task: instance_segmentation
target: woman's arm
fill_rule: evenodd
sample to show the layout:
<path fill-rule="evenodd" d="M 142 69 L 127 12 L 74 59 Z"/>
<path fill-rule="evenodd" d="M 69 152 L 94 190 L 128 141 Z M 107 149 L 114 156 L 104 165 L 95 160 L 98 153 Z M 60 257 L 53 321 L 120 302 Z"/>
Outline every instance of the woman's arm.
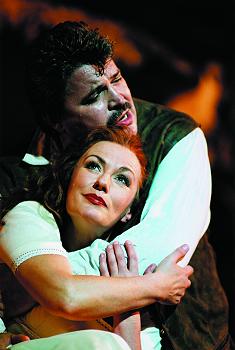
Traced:
<path fill-rule="evenodd" d="M 130 241 L 125 242 L 125 247 L 127 254 L 127 262 L 125 258 L 123 251 L 121 247 L 117 241 L 107 247 L 106 252 L 100 255 L 100 271 L 102 276 L 110 277 L 111 276 L 138 276 L 138 259 L 136 253 L 132 244 Z M 128 344 L 132 350 L 141 350 L 141 338 L 140 340 L 141 324 L 140 315 L 139 311 L 135 310 L 121 314 L 117 314 L 113 316 L 113 332 L 121 336 Z"/>
<path fill-rule="evenodd" d="M 86 320 L 100 318 L 123 313 L 134 309 L 138 309 L 157 301 L 167 302 L 175 304 L 179 303 L 186 290 L 190 285 L 189 277 L 192 273 L 192 268 L 188 266 L 184 268 L 178 266 L 177 262 L 185 256 L 187 250 L 180 247 L 162 262 L 155 273 L 142 276 L 126 277 L 80 276 L 73 276 L 69 262 L 65 257 L 57 255 L 43 255 L 30 258 L 21 264 L 16 271 L 16 277 L 33 297 L 38 302 L 53 314 L 66 318 L 74 320 Z"/>
<path fill-rule="evenodd" d="M 182 290 L 188 287 L 190 283 L 188 278 L 191 273 L 190 267 L 182 269 L 177 266 L 178 260 L 187 253 L 179 249 L 172 253 L 163 265 L 170 266 L 171 274 L 159 271 L 154 274 L 129 278 L 115 277 L 110 278 L 94 276 L 75 276 L 61 243 L 58 228 L 51 214 L 36 202 L 24 202 L 17 206 L 6 215 L 6 225 L 2 228 L 0 236 L 0 257 L 16 274 L 17 278 L 34 298 L 51 313 L 70 319 L 79 320 L 86 320 L 109 316 L 117 313 L 121 313 L 148 305 L 157 301 L 165 301 L 176 304 L 182 296 Z M 13 305 L 14 309 L 17 310 L 17 305 Z M 177 289 L 180 284 L 182 289 Z"/>

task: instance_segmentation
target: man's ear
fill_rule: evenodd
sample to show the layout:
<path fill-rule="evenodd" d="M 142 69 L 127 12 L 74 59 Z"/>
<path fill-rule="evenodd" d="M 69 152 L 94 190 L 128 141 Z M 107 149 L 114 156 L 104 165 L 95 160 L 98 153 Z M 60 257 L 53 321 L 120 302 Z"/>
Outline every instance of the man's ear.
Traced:
<path fill-rule="evenodd" d="M 121 219 L 120 221 L 124 223 L 128 222 L 131 218 L 132 216 L 130 209 L 131 208 L 128 208 L 125 214 Z"/>

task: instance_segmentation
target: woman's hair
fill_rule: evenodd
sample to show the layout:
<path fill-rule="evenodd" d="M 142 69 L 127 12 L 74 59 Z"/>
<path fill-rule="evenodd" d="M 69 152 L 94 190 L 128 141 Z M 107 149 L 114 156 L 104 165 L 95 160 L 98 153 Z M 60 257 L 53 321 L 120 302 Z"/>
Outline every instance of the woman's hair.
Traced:
<path fill-rule="evenodd" d="M 111 126 L 109 127 L 101 127 L 94 130 L 89 133 L 84 144 L 83 155 L 90 147 L 98 142 L 103 141 L 108 141 L 116 143 L 127 148 L 135 154 L 138 159 L 140 163 L 141 169 L 141 177 L 139 180 L 139 188 L 141 188 L 144 180 L 146 176 L 146 158 L 143 151 L 142 146 L 139 135 L 134 135 L 127 127 L 123 127 Z"/>
<path fill-rule="evenodd" d="M 140 163 L 141 169 L 141 177 L 139 180 L 139 190 L 146 178 L 146 165 L 147 161 L 143 152 L 141 142 L 139 136 L 131 133 L 128 128 L 114 126 L 110 127 L 99 127 L 84 135 L 84 128 L 83 132 L 74 132 L 75 128 L 71 134 L 71 141 L 61 156 L 56 156 L 49 166 L 43 167 L 37 167 L 29 177 L 27 186 L 20 192 L 14 194 L 4 202 L 1 212 L 0 219 L 12 208 L 21 201 L 30 200 L 38 201 L 41 204 L 53 214 L 59 226 L 63 225 L 67 217 L 66 206 L 66 200 L 67 192 L 74 167 L 82 155 L 93 145 L 101 141 L 107 141 L 114 142 L 131 150 L 137 157 Z M 4 224 L 3 219 L 1 224 Z"/>

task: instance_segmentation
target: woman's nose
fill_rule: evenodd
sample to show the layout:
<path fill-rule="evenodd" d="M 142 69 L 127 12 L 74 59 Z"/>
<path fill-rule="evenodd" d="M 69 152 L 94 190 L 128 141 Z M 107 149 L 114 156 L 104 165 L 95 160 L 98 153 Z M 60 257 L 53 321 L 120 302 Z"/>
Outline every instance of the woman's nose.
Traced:
<path fill-rule="evenodd" d="M 100 176 L 95 182 L 93 186 L 93 188 L 99 191 L 101 191 L 105 193 L 107 193 L 109 190 L 109 186 L 110 182 L 108 176 L 102 175 L 104 176 Z"/>

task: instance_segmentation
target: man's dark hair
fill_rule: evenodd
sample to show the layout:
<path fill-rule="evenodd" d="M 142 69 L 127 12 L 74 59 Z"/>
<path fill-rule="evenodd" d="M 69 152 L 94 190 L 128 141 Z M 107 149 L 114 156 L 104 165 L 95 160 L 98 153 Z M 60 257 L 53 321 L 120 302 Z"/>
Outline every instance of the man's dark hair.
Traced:
<path fill-rule="evenodd" d="M 95 65 L 102 75 L 106 61 L 112 57 L 113 53 L 113 44 L 108 38 L 101 35 L 97 29 L 91 29 L 88 25 L 83 22 L 74 22 L 66 21 L 44 31 L 33 43 L 29 49 L 28 61 L 26 67 L 26 79 L 29 97 L 39 126 L 46 132 L 52 132 L 54 126 L 62 120 L 64 115 L 64 103 L 67 83 L 75 69 L 80 67 L 85 64 Z"/>

